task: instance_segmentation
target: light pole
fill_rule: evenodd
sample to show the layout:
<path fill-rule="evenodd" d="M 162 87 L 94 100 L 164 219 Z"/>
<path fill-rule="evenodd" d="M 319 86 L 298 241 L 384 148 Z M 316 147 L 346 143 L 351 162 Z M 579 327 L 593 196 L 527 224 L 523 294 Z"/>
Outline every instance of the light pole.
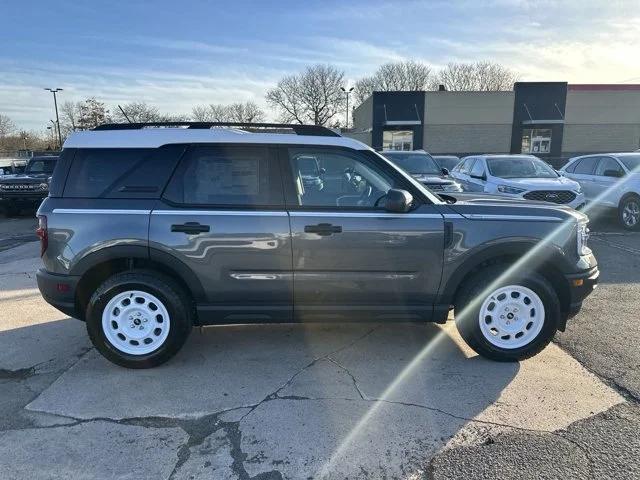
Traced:
<path fill-rule="evenodd" d="M 46 91 L 48 91 L 52 92 L 54 100 L 54 104 L 56 116 L 57 134 L 58 132 L 59 149 L 63 148 L 62 147 L 62 143 L 60 127 L 58 110 L 56 93 L 63 90 L 64 89 L 58 88 L 53 89 L 51 88 L 45 88 Z"/>
<path fill-rule="evenodd" d="M 345 128 L 349 128 L 348 124 L 349 122 L 349 95 L 354 89 L 354 87 L 352 87 L 348 90 L 341 86 L 341 90 L 346 94 L 346 123 Z"/>

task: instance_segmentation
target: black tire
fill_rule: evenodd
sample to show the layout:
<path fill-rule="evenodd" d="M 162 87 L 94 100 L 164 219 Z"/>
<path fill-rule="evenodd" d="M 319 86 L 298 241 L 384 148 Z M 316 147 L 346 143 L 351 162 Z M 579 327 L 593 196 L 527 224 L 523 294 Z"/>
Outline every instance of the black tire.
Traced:
<path fill-rule="evenodd" d="M 470 277 L 460 288 L 456 297 L 455 310 L 456 325 L 460 334 L 467 344 L 477 353 L 486 358 L 497 361 L 506 362 L 518 361 L 532 357 L 544 349 L 554 337 L 561 319 L 560 301 L 552 285 L 541 275 L 534 273 L 529 273 L 524 276 L 512 276 L 494 284 L 496 280 L 504 273 L 507 267 L 503 265 L 495 265 L 484 269 Z M 487 297 L 497 289 L 509 285 L 518 285 L 526 287 L 536 293 L 542 302 L 545 312 L 542 329 L 531 341 L 522 347 L 510 349 L 501 348 L 489 342 L 485 337 L 481 330 L 479 317 L 482 304 Z M 492 290 L 486 292 L 488 286 Z M 472 303 L 475 298 L 479 300 Z"/>
<path fill-rule="evenodd" d="M 636 220 L 635 224 L 629 224 L 625 222 L 624 215 L 625 209 L 634 204 L 636 207 L 640 207 L 640 196 L 635 194 L 630 194 L 622 198 L 619 205 L 618 210 L 618 220 L 621 226 L 626 229 L 632 231 L 640 229 L 640 217 Z"/>
<path fill-rule="evenodd" d="M 154 271 L 134 270 L 116 274 L 109 278 L 97 288 L 89 300 L 86 312 L 86 321 L 88 334 L 94 346 L 105 358 L 118 365 L 128 368 L 149 368 L 157 366 L 165 362 L 178 352 L 186 340 L 192 328 L 194 311 L 190 298 L 182 288 L 170 278 Z M 169 331 L 166 340 L 154 351 L 140 355 L 135 355 L 123 352 L 111 343 L 106 336 L 102 326 L 102 315 L 105 308 L 111 299 L 118 294 L 128 290 L 136 290 L 145 292 L 157 297 L 166 309 L 170 317 Z"/>

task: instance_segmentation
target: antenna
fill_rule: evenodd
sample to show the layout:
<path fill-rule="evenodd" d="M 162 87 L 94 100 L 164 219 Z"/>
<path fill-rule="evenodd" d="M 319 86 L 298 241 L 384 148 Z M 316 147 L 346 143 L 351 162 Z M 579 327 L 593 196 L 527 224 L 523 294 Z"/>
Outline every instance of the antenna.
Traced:
<path fill-rule="evenodd" d="M 129 123 L 133 123 L 127 115 L 121 106 L 119 104 L 117 105 L 120 110 Z"/>

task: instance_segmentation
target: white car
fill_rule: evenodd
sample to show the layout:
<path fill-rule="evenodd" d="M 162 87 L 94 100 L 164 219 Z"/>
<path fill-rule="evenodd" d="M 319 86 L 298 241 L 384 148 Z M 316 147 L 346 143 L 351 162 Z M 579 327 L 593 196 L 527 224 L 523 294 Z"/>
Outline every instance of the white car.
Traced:
<path fill-rule="evenodd" d="M 581 184 L 587 201 L 601 207 L 617 210 L 619 220 L 622 226 L 630 230 L 640 228 L 640 153 L 628 153 L 596 154 L 571 158 L 568 162 L 560 171 L 565 176 Z"/>
<path fill-rule="evenodd" d="M 452 177 L 462 184 L 464 190 L 472 192 L 482 192 L 539 201 L 544 201 L 556 204 L 564 204 L 577 209 L 585 205 L 585 197 L 578 182 L 560 175 L 544 161 L 532 155 L 503 155 L 482 155 L 465 157 L 451 172 Z"/>

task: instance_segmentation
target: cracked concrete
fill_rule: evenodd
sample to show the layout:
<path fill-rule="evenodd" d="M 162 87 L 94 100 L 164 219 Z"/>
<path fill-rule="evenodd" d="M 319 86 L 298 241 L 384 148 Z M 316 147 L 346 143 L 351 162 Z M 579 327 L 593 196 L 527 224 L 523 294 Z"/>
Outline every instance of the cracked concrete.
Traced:
<path fill-rule="evenodd" d="M 580 437 L 556 433 L 601 412 L 614 411 L 623 398 L 553 344 L 536 358 L 517 364 L 502 364 L 481 360 L 463 344 L 453 325 L 367 324 L 252 325 L 208 328 L 201 334 L 195 331 L 176 359 L 157 369 L 140 371 L 123 369 L 110 364 L 91 349 L 82 323 L 68 318 L 45 304 L 37 294 L 32 276 L 13 273 L 26 268 L 32 257 L 7 262 L 0 252 L 0 272 L 11 272 L 0 278 L 0 302 L 7 315 L 0 323 L 0 478 L 67 478 L 276 479 L 319 478 L 327 464 L 331 466 L 324 478 L 417 478 L 443 472 L 436 454 L 455 455 L 460 446 L 471 449 L 494 445 L 498 453 L 504 439 L 527 437 L 527 443 L 550 436 L 557 448 L 575 462 L 584 457 L 597 458 Z M 399 376 L 404 379 L 390 391 L 386 390 Z M 515 450 L 526 458 L 526 445 Z"/>

